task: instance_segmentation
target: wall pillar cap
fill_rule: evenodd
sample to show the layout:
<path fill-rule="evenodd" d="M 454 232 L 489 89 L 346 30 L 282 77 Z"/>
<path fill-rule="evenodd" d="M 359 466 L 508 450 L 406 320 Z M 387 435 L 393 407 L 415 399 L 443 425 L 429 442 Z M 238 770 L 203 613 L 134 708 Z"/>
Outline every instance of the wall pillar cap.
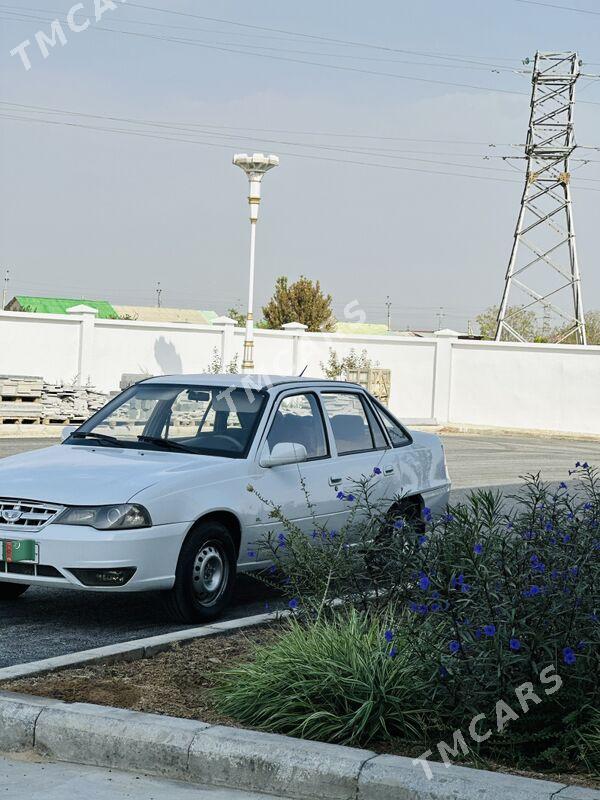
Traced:
<path fill-rule="evenodd" d="M 307 330 L 308 326 L 298 322 L 292 322 L 281 325 L 281 329 L 289 331 L 303 332 Z"/>
<path fill-rule="evenodd" d="M 226 316 L 221 316 L 214 318 L 211 322 L 211 324 L 221 326 L 233 326 L 237 325 L 236 320 Z"/>
<path fill-rule="evenodd" d="M 99 312 L 98 313 L 98 309 L 89 306 L 84 304 L 80 304 L 80 305 L 69 307 L 66 311 L 67 314 L 80 315 L 84 315 L 97 316 Z"/>

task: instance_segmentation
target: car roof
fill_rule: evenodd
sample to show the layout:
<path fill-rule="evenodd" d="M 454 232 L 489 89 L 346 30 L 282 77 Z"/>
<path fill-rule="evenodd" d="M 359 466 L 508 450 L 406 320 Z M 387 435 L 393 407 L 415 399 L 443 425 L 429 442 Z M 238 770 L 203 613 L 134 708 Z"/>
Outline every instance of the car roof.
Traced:
<path fill-rule="evenodd" d="M 178 384 L 194 386 L 223 386 L 253 390 L 268 389 L 274 387 L 300 385 L 334 386 L 339 388 L 340 384 L 359 389 L 364 389 L 359 384 L 318 378 L 291 376 L 278 376 L 259 374 L 182 374 L 158 376 L 146 379 L 141 383 L 166 384 Z"/>

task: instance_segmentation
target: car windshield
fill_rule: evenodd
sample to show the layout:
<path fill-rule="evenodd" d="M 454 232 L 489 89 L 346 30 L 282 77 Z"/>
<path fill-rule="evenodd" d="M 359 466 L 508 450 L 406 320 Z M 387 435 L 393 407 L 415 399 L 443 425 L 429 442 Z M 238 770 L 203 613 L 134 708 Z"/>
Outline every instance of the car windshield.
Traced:
<path fill-rule="evenodd" d="M 149 449 L 159 449 L 234 457 L 243 457 L 249 448 L 264 406 L 265 394 L 257 391 L 224 386 L 192 386 L 150 383 L 141 383 L 130 388 L 110 402 L 66 440 L 70 444 L 131 447 Z"/>

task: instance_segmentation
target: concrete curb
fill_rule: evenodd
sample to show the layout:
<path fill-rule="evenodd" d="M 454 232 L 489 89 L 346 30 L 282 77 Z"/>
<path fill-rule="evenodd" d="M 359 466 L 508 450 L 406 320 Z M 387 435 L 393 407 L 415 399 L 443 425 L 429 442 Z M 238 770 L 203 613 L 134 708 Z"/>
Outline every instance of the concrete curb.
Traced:
<path fill-rule="evenodd" d="M 220 726 L 211 726 L 206 723 L 79 703 L 71 704 L 10 693 L 0 693 L 0 752 L 32 751 L 55 760 L 145 773 L 216 787 L 268 793 L 297 800 L 412 800 L 551 800 L 600 800 L 600 792 L 562 784 L 455 766 L 447 769 L 442 764 L 431 764 L 433 777 L 428 781 L 423 770 L 407 758 L 375 754 L 369 751 Z"/>
<path fill-rule="evenodd" d="M 217 635 L 249 627 L 266 624 L 289 616 L 290 612 L 285 609 L 277 612 L 267 613 L 226 621 L 189 629 L 87 650 L 33 662 L 0 668 L 0 683 L 24 678 L 64 669 L 99 663 L 113 663 L 121 661 L 130 661 L 148 657 L 167 650 L 177 644 L 204 637 Z"/>

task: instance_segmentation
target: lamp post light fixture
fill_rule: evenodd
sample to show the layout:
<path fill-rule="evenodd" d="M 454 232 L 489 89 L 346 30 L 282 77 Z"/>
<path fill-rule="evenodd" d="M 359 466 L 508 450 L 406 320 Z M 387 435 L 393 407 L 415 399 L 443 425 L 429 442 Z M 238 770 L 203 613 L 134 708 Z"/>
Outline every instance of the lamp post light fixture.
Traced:
<path fill-rule="evenodd" d="M 252 155 L 244 154 L 234 154 L 233 164 L 241 168 L 248 175 L 250 189 L 249 194 L 251 232 L 250 251 L 250 262 L 248 308 L 246 326 L 246 334 L 242 367 L 243 372 L 251 372 L 254 368 L 253 354 L 254 338 L 253 304 L 254 300 L 255 253 L 256 235 L 256 227 L 261 196 L 261 186 L 262 180 L 267 171 L 279 165 L 279 158 L 274 155 L 265 155 L 261 153 L 256 153 Z"/>

